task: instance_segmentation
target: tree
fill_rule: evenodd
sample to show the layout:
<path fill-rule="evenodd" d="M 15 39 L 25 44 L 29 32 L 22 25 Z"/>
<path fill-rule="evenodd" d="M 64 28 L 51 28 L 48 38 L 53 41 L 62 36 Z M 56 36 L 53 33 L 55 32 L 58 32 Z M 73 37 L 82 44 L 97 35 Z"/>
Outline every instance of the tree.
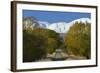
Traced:
<path fill-rule="evenodd" d="M 25 62 L 36 61 L 46 57 L 47 55 L 47 54 L 51 53 L 55 51 L 55 49 L 57 49 L 60 43 L 59 38 L 59 34 L 52 30 L 40 28 L 34 28 L 34 30 L 28 30 L 30 29 L 24 30 L 23 31 L 23 61 Z"/>
<path fill-rule="evenodd" d="M 59 34 L 52 30 L 40 28 L 37 28 L 33 30 L 33 33 L 36 33 L 38 37 L 39 36 L 41 35 L 46 39 L 46 43 L 45 47 L 48 55 L 48 53 L 50 53 L 54 52 L 56 48 L 57 49 L 59 47 L 60 43 L 59 37 L 60 39 Z"/>
<path fill-rule="evenodd" d="M 85 56 L 86 58 L 90 58 L 90 54 L 91 44 L 91 28 L 89 27 L 91 27 L 90 23 L 85 22 L 87 23 L 77 22 L 75 24 L 74 23 L 72 27 L 70 27 L 70 28 L 68 32 L 68 34 L 67 32 L 64 40 L 65 44 L 67 47 L 67 51 L 70 55 L 71 54 L 82 56 Z"/>
<path fill-rule="evenodd" d="M 32 33 L 30 33 L 25 30 L 23 32 L 23 62 L 29 62 L 36 61 L 44 57 L 45 55 L 46 57 L 46 52 L 44 47 L 45 43 L 46 45 L 45 38 L 41 36 L 39 36 L 38 37 Z"/>

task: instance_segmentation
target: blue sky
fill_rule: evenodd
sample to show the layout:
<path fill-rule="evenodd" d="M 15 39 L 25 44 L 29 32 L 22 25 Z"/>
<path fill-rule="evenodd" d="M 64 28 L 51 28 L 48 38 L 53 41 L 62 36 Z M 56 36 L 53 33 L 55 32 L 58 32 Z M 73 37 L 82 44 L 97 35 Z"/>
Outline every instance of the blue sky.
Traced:
<path fill-rule="evenodd" d="M 39 21 L 46 21 L 50 23 L 61 22 L 70 22 L 76 19 L 83 18 L 91 18 L 91 14 L 89 13 L 84 13 L 80 12 L 82 13 L 78 12 L 63 12 L 49 11 L 43 11 L 29 10 L 23 10 L 23 17 L 33 17 L 37 19 Z"/>

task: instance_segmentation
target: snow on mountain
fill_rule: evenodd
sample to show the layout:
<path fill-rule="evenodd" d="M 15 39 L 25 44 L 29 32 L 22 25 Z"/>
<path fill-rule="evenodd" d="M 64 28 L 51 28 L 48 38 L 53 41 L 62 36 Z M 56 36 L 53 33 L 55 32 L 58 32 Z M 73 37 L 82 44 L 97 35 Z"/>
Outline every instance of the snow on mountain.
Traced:
<path fill-rule="evenodd" d="M 64 26 L 66 27 L 66 31 L 65 29 L 66 33 L 75 22 L 80 22 L 87 23 L 85 22 L 91 23 L 91 20 L 88 18 L 79 18 L 81 19 L 77 19 L 72 21 L 66 24 L 68 25 Z"/>
<path fill-rule="evenodd" d="M 59 22 L 50 24 L 47 28 L 55 31 L 58 33 L 66 33 L 72 25 L 76 22 L 81 22 L 85 23 L 86 22 L 91 23 L 91 20 L 88 18 L 79 18 L 81 19 L 77 19 L 72 21 L 68 23 L 64 22 Z"/>
<path fill-rule="evenodd" d="M 45 28 L 47 28 L 49 24 L 48 22 L 44 21 L 38 21 L 38 22 L 40 26 L 40 27 Z"/>
<path fill-rule="evenodd" d="M 58 23 L 53 23 L 46 28 L 53 30 L 54 30 L 59 33 L 64 33 L 66 29 L 65 26 L 67 23 L 65 22 L 56 22 Z"/>
<path fill-rule="evenodd" d="M 70 22 L 69 23 L 65 22 L 60 22 L 52 23 L 52 24 L 48 22 L 44 21 L 38 21 L 39 27 L 44 28 L 50 29 L 56 31 L 58 33 L 66 33 L 75 22 L 81 22 L 85 23 L 86 22 L 91 23 L 91 20 L 88 18 L 79 18 L 81 19 L 77 19 Z"/>
<path fill-rule="evenodd" d="M 74 20 L 73 19 L 72 23 L 78 22 L 82 22 L 85 23 L 86 22 L 91 23 L 91 20 L 88 18 L 82 18 Z"/>
<path fill-rule="evenodd" d="M 75 22 L 81 22 L 85 23 L 86 22 L 91 23 L 91 20 L 88 18 L 82 18 L 74 20 L 68 23 L 66 22 L 62 22 L 50 23 L 46 21 L 38 21 L 34 18 L 30 17 L 26 17 L 26 19 L 25 17 L 23 21 L 24 29 L 31 28 L 32 28 L 32 29 L 37 27 L 49 29 L 56 31 L 58 33 L 66 33 Z"/>

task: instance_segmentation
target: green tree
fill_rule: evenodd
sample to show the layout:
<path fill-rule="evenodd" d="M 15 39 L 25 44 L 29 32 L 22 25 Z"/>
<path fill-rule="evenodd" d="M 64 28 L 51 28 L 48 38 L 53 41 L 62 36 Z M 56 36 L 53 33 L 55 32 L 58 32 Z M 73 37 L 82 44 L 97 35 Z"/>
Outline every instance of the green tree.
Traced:
<path fill-rule="evenodd" d="M 42 58 L 46 55 L 46 51 L 43 49 L 45 49 L 44 46 L 46 44 L 45 39 L 44 37 L 40 36 L 37 37 L 37 36 L 33 34 L 28 32 L 25 30 L 23 32 L 23 62 L 29 62 L 36 61 Z"/>
<path fill-rule="evenodd" d="M 59 34 L 52 30 L 40 28 L 34 28 L 34 30 L 29 29 L 25 30 L 23 30 L 23 61 L 25 62 L 36 61 L 40 59 L 44 58 L 48 55 L 47 54 L 51 53 L 55 51 L 55 49 L 57 49 L 60 43 L 59 38 Z"/>
<path fill-rule="evenodd" d="M 52 30 L 40 28 L 37 28 L 33 30 L 33 33 L 36 33 L 38 36 L 41 35 L 46 39 L 46 43 L 45 47 L 48 55 L 49 52 L 50 53 L 54 52 L 56 48 L 57 49 L 58 48 L 61 42 L 60 42 L 59 38 L 59 34 Z"/>

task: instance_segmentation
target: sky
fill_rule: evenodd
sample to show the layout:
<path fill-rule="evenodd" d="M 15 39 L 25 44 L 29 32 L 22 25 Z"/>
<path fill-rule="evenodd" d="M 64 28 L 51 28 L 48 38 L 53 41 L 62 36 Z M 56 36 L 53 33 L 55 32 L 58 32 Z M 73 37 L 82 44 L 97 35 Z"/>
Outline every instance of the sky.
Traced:
<path fill-rule="evenodd" d="M 63 22 L 67 22 L 67 23 L 72 21 L 76 19 L 83 18 L 91 18 L 91 14 L 89 13 L 84 13 L 80 12 L 82 13 L 78 12 L 65 12 L 51 11 L 45 11 L 31 10 L 23 10 L 23 17 L 33 17 L 39 21 L 45 21 L 50 23 Z"/>

